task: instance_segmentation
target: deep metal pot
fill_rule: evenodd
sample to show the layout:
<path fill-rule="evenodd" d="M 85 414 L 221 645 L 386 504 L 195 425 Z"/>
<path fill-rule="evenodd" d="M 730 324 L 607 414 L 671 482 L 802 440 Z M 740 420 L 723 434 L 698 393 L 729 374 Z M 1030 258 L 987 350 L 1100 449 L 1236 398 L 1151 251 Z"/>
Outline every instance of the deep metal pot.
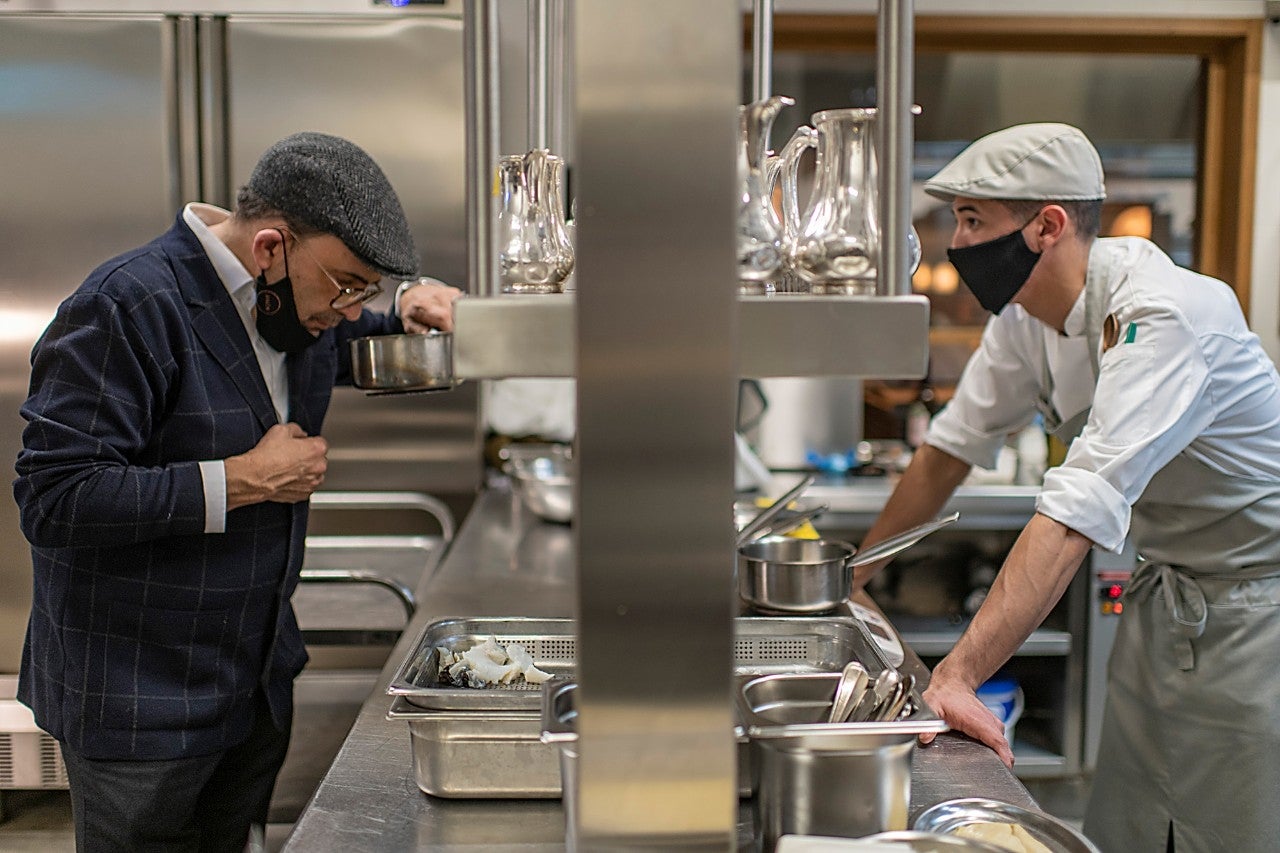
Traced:
<path fill-rule="evenodd" d="M 366 391 L 383 393 L 446 390 L 454 388 L 452 332 L 433 331 L 425 334 L 396 334 L 359 338 L 350 342 L 352 361 L 353 385 Z"/>
<path fill-rule="evenodd" d="M 832 610 L 848 599 L 852 592 L 852 569 L 894 556 L 936 530 L 957 520 L 958 514 L 953 514 L 918 526 L 876 544 L 860 554 L 853 545 L 839 540 L 805 539 L 783 536 L 770 536 L 742 545 L 738 550 L 737 569 L 739 593 L 743 600 L 757 609 L 788 613 L 820 613 Z"/>

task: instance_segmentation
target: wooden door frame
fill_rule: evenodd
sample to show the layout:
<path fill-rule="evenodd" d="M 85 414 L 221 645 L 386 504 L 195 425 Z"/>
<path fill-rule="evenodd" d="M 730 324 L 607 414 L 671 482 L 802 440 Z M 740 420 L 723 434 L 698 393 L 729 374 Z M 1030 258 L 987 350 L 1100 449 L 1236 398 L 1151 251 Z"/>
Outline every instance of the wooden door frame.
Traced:
<path fill-rule="evenodd" d="M 1195 250 L 1196 269 L 1231 285 L 1248 317 L 1251 285 L 1257 133 L 1263 21 L 1243 18 L 1025 17 L 920 15 L 914 19 L 916 52 L 1025 52 L 1198 55 L 1204 67 L 1204 111 L 1199 148 Z M 876 23 L 874 15 L 776 15 L 773 24 L 775 51 L 875 51 Z M 745 20 L 746 40 L 750 46 L 750 16 Z"/>

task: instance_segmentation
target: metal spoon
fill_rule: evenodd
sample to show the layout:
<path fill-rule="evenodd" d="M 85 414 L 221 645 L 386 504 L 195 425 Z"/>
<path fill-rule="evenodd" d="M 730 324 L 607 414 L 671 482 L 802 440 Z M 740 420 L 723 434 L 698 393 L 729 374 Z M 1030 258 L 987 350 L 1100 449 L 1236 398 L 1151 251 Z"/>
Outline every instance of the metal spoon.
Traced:
<path fill-rule="evenodd" d="M 902 713 L 909 701 L 911 692 L 914 688 L 915 680 L 913 675 L 907 674 L 900 682 L 894 694 L 884 707 L 877 710 L 876 721 L 895 721 Z"/>
<path fill-rule="evenodd" d="M 868 678 L 866 671 L 858 661 L 850 661 L 843 668 L 840 679 L 836 688 L 827 723 L 839 723 L 843 722 L 850 708 L 851 703 L 855 696 L 860 698 L 864 693 Z"/>
<path fill-rule="evenodd" d="M 866 691 L 863 698 L 854 709 L 850 716 L 850 720 L 869 721 L 875 721 L 879 719 L 880 710 L 886 707 L 886 703 L 890 702 L 895 694 L 902 680 L 901 674 L 895 669 L 891 667 L 884 670 L 876 679 L 871 688 Z"/>

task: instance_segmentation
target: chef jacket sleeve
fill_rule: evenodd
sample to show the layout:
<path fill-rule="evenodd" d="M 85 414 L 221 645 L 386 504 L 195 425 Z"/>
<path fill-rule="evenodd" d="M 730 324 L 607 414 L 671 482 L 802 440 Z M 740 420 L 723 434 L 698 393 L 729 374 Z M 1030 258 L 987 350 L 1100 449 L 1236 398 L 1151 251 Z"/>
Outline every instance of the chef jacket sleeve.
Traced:
<path fill-rule="evenodd" d="M 987 324 L 980 345 L 965 367 L 952 399 L 933 420 L 925 442 L 969 464 L 988 469 L 995 467 L 999 451 L 1008 435 L 1029 424 L 1035 413 L 1034 405 L 1039 385 L 1038 377 L 1026 353 L 1025 329 L 1012 318 L 1000 315 Z"/>
<path fill-rule="evenodd" d="M 1177 308 L 1168 306 L 1143 306 L 1121 319 L 1121 341 L 1103 354 L 1090 418 L 1081 436 L 1073 442 L 1063 464 L 1047 473 L 1036 510 L 1084 535 L 1106 550 L 1120 551 L 1129 530 L 1131 505 L 1138 499 L 1154 475 L 1187 446 L 1213 421 L 1216 405 L 1209 392 L 1209 369 L 1203 350 L 1189 322 Z"/>

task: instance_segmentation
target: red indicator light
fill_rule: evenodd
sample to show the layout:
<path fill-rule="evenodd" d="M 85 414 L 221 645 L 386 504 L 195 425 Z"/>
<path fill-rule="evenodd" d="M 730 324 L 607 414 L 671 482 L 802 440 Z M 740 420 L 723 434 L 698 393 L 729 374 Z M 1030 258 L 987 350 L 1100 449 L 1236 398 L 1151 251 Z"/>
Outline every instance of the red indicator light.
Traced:
<path fill-rule="evenodd" d="M 1117 599 L 1121 597 L 1123 593 L 1123 587 L 1118 584 L 1112 584 L 1108 590 L 1108 596 L 1113 599 Z"/>

